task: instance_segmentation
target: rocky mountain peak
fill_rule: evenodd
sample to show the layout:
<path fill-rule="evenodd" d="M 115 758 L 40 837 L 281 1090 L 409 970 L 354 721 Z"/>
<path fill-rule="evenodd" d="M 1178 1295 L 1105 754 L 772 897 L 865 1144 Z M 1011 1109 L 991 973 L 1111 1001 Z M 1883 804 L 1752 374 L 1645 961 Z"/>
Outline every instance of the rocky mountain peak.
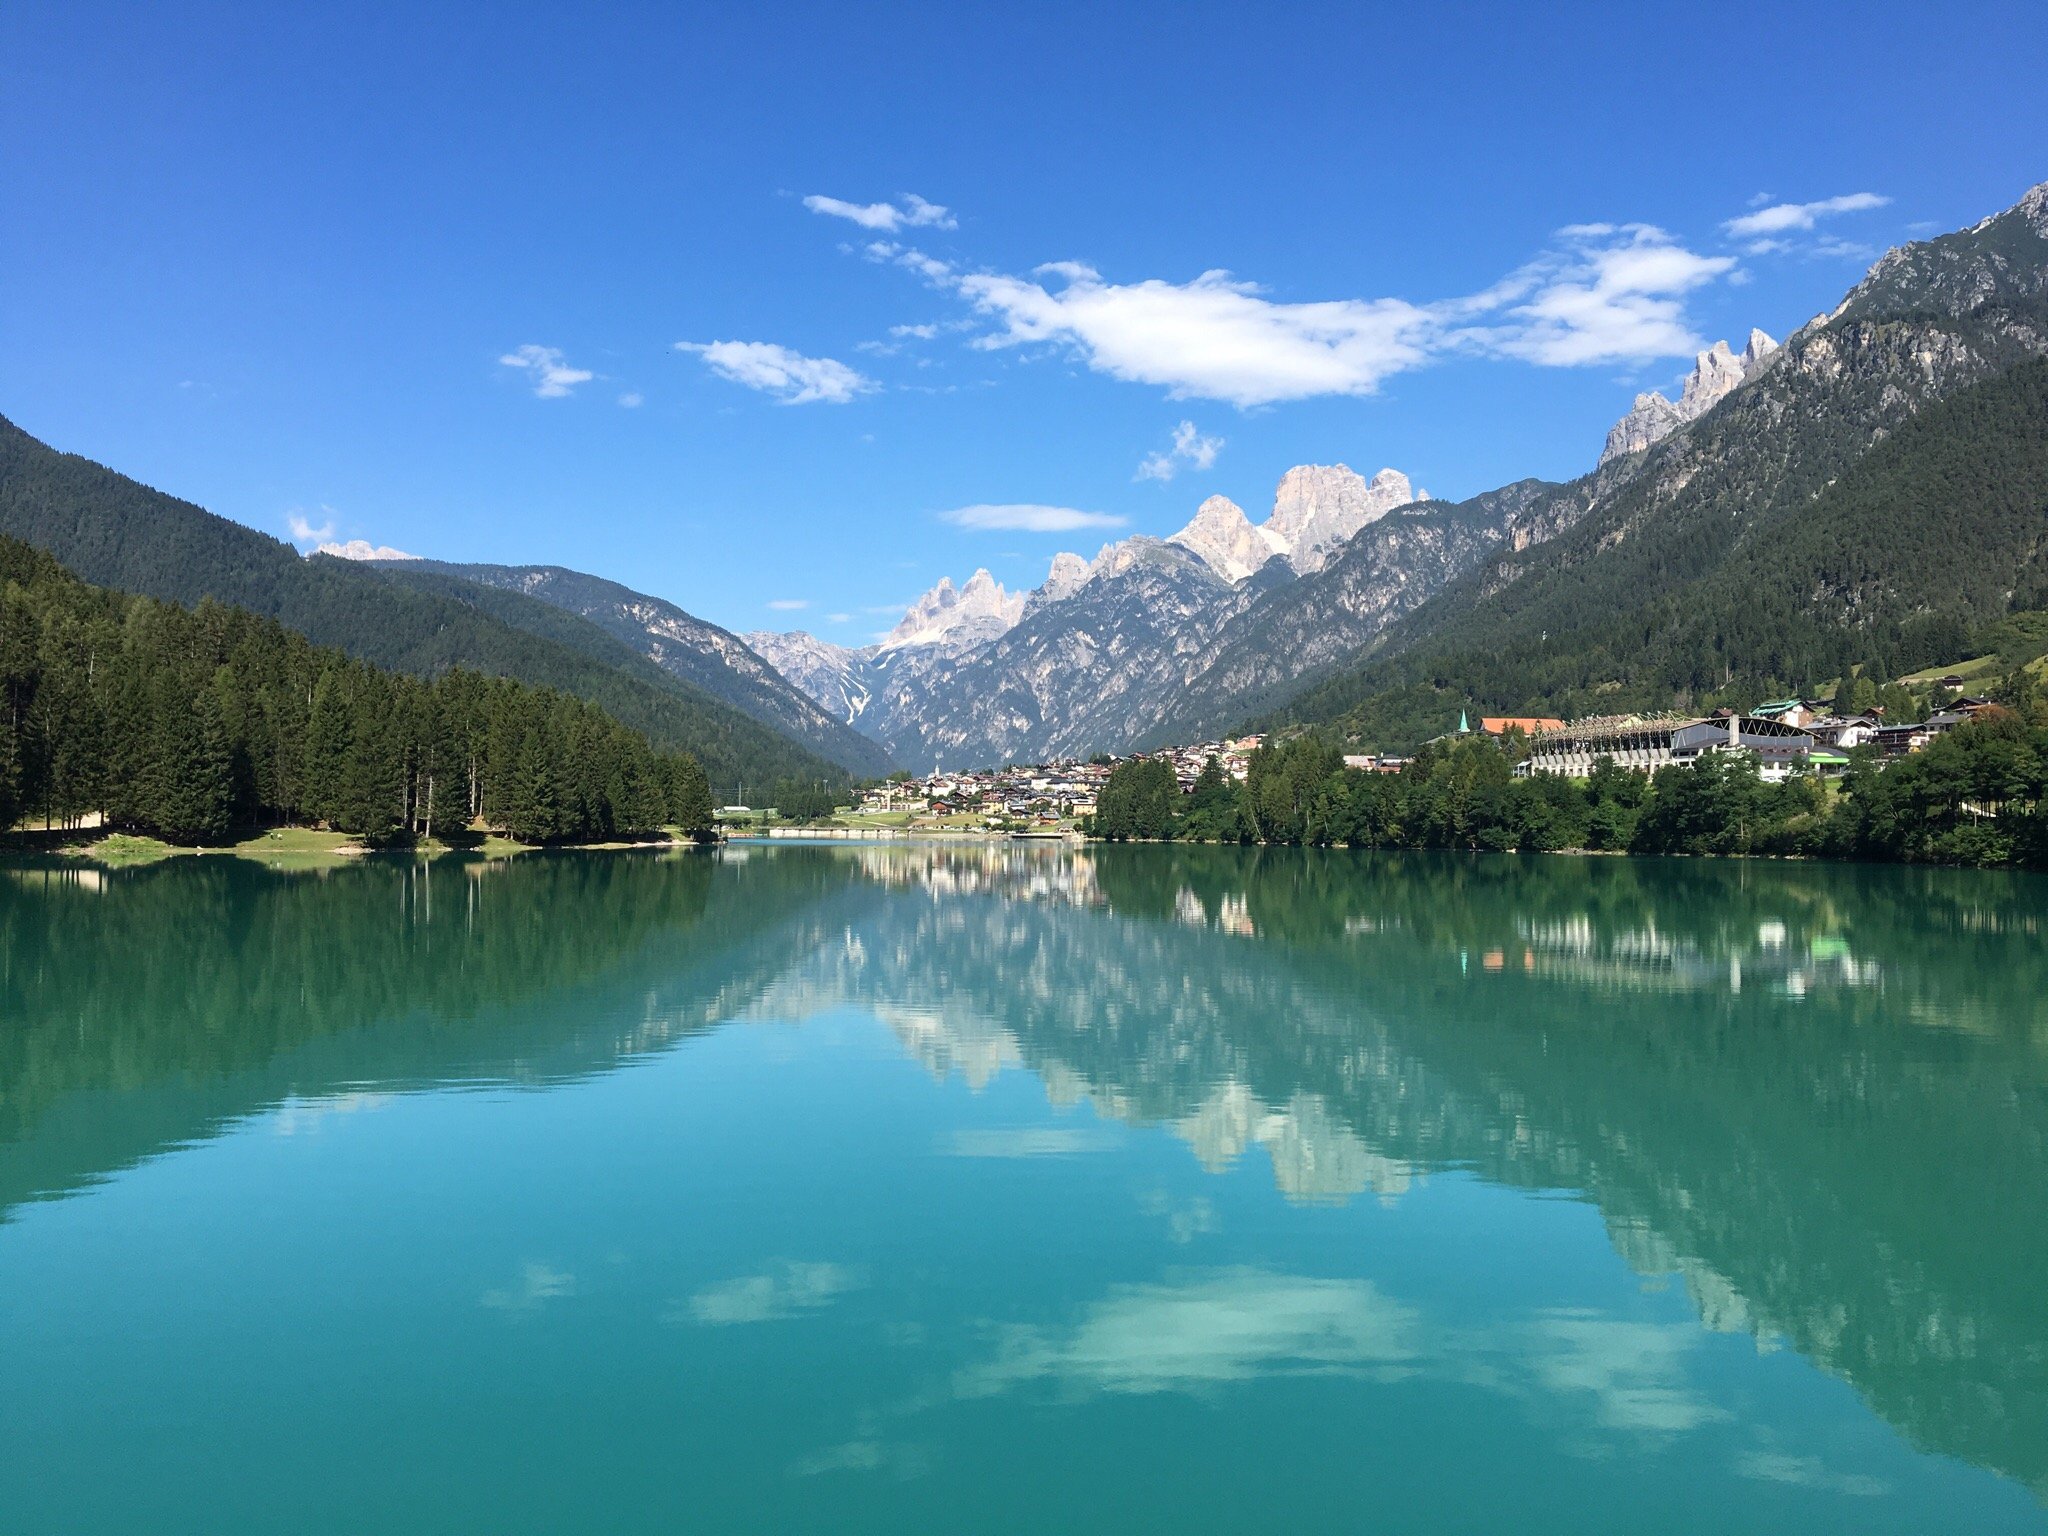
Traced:
<path fill-rule="evenodd" d="M 1232 584 L 1252 574 L 1276 555 L 1287 552 L 1285 540 L 1271 529 L 1254 526 L 1242 508 L 1226 497 L 1218 495 L 1207 498 L 1198 509 L 1193 520 L 1167 540 L 1196 554 L 1218 575 Z"/>
<path fill-rule="evenodd" d="M 1695 367 L 1684 380 L 1679 400 L 1674 403 L 1658 391 L 1637 395 L 1630 411 L 1611 428 L 1599 462 L 1646 449 L 1682 426 L 1699 418 L 1753 375 L 1778 349 L 1778 343 L 1762 330 L 1752 328 L 1744 351 L 1738 356 L 1723 339 L 1696 356 Z"/>
<path fill-rule="evenodd" d="M 2043 237 L 2048 237 L 2048 181 L 2031 188 L 2015 206 L 2015 210 Z"/>
<path fill-rule="evenodd" d="M 1037 594 L 1041 599 L 1049 601 L 1056 600 L 1069 594 L 1085 582 L 1089 573 L 1089 563 L 1083 556 L 1069 552 L 1059 552 L 1053 557 L 1045 583 L 1039 588 Z"/>
<path fill-rule="evenodd" d="M 1683 420 L 1695 419 L 1742 382 L 1744 366 L 1724 339 L 1697 355 L 1694 369 L 1684 381 L 1678 409 Z"/>
<path fill-rule="evenodd" d="M 985 568 L 979 569 L 958 589 L 946 575 L 912 605 L 882 643 L 885 648 L 926 645 L 944 645 L 957 648 L 980 643 L 1012 628 L 1022 615 L 1025 594 L 1009 594 Z"/>
<path fill-rule="evenodd" d="M 1392 510 L 1415 500 L 1407 475 L 1387 467 L 1368 480 L 1342 463 L 1330 466 L 1306 465 L 1288 469 L 1276 489 L 1274 507 L 1263 531 L 1285 542 L 1282 546 L 1296 570 L 1318 569 L 1331 550 Z"/>
<path fill-rule="evenodd" d="M 1958 319 L 1989 304 L 2035 303 L 2048 294 L 2048 182 L 2025 191 L 2018 202 L 1967 229 L 1891 248 L 1872 265 L 1865 277 L 1829 316 L 1829 321 L 1941 313 Z"/>

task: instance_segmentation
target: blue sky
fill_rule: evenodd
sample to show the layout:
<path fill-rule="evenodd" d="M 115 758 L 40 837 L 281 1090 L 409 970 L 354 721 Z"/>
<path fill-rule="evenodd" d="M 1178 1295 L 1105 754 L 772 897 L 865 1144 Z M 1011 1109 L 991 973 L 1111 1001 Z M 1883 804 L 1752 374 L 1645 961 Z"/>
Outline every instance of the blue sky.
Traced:
<path fill-rule="evenodd" d="M 1054 550 L 1175 528 L 1217 491 L 1263 517 L 1279 474 L 1297 462 L 1399 467 L 1441 497 L 1585 470 L 1636 389 L 1674 386 L 1698 341 L 1788 331 L 1837 300 L 1877 250 L 2006 207 L 2048 170 L 2048 11 L 2038 5 L 1679 7 L 449 7 L 103 6 L 15 0 L 0 20 L 0 411 L 37 435 L 284 538 L 296 527 L 449 559 L 561 563 L 626 581 L 735 629 L 801 627 L 856 644 L 942 573 L 1035 584 Z M 985 525 L 1073 518 L 960 509 L 1025 506 L 1100 519 L 1065 531 Z"/>

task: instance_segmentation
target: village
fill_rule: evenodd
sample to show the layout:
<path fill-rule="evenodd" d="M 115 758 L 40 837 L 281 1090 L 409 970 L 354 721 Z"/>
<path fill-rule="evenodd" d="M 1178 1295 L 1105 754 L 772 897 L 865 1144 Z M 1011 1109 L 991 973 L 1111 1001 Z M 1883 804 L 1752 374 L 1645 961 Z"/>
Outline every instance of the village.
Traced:
<path fill-rule="evenodd" d="M 1800 774 L 1835 779 L 1848 772 L 1851 751 L 1868 745 L 1882 762 L 1918 751 L 1945 732 L 1998 707 L 1990 699 L 1961 695 L 1949 685 L 1948 700 L 1913 722 L 1888 720 L 1882 708 L 1837 714 L 1828 700 L 1793 698 L 1765 702 L 1745 713 L 1722 709 L 1707 715 L 1621 714 L 1568 720 L 1536 716 L 1480 716 L 1475 724 L 1468 711 L 1434 743 L 1491 738 L 1515 757 L 1514 775 L 1588 778 L 1603 758 L 1626 770 L 1646 774 L 1716 753 L 1737 753 L 1754 760 L 1761 779 L 1772 784 Z M 1230 778 L 1241 783 L 1264 736 L 1254 734 L 1113 757 L 899 775 L 862 789 L 856 803 L 804 822 L 783 812 L 733 805 L 718 812 L 728 830 L 752 829 L 774 836 L 880 837 L 952 833 L 1038 837 L 1076 837 L 1096 810 L 1098 796 L 1118 763 L 1142 756 L 1169 765 L 1183 794 L 1188 793 L 1212 757 Z M 1407 756 L 1353 753 L 1342 757 L 1346 769 L 1397 774 L 1413 760 Z"/>

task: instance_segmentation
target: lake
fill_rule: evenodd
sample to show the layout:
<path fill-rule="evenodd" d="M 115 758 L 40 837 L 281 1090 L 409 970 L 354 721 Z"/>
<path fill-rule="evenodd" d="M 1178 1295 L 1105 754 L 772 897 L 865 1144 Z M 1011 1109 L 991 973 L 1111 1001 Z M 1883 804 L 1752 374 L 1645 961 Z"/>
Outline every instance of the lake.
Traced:
<path fill-rule="evenodd" d="M 0 881 L 0 1525 L 21 1533 L 451 1532 L 2048 1531 L 2048 878 L 1894 868 L 1250 850 L 898 843 L 522 857 L 278 872 L 222 856 L 118 872 L 12 865 Z"/>

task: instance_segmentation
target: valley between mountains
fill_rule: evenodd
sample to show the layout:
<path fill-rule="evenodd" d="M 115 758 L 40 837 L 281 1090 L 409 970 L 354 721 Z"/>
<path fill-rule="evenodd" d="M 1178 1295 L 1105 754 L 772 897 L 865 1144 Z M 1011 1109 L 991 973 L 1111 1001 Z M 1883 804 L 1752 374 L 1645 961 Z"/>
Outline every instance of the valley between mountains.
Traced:
<path fill-rule="evenodd" d="M 851 649 L 803 631 L 734 633 L 621 583 L 558 566 L 314 557 L 0 424 L 0 531 L 47 550 L 88 581 L 188 604 L 207 598 L 244 606 L 378 665 L 427 677 L 458 664 L 561 690 L 598 704 L 660 746 L 696 754 L 721 797 L 787 777 L 839 780 L 1140 750 L 1260 725 L 1320 727 L 1365 750 L 1399 751 L 1445 729 L 1462 709 L 1550 717 L 1730 705 L 1818 687 L 1862 670 L 1883 678 L 1952 660 L 2005 615 L 2048 607 L 2048 183 L 1975 226 L 1889 251 L 1839 303 L 1778 342 L 1762 331 L 1703 350 L 1675 400 L 1645 392 L 1610 430 L 1586 474 L 1563 484 L 1526 478 L 1457 502 L 1434 498 L 1394 467 L 1364 475 L 1339 462 L 1288 468 L 1257 518 L 1224 496 L 1208 497 L 1177 532 L 1055 555 L 1036 589 L 1008 591 L 985 570 L 934 585 L 876 643 Z"/>

